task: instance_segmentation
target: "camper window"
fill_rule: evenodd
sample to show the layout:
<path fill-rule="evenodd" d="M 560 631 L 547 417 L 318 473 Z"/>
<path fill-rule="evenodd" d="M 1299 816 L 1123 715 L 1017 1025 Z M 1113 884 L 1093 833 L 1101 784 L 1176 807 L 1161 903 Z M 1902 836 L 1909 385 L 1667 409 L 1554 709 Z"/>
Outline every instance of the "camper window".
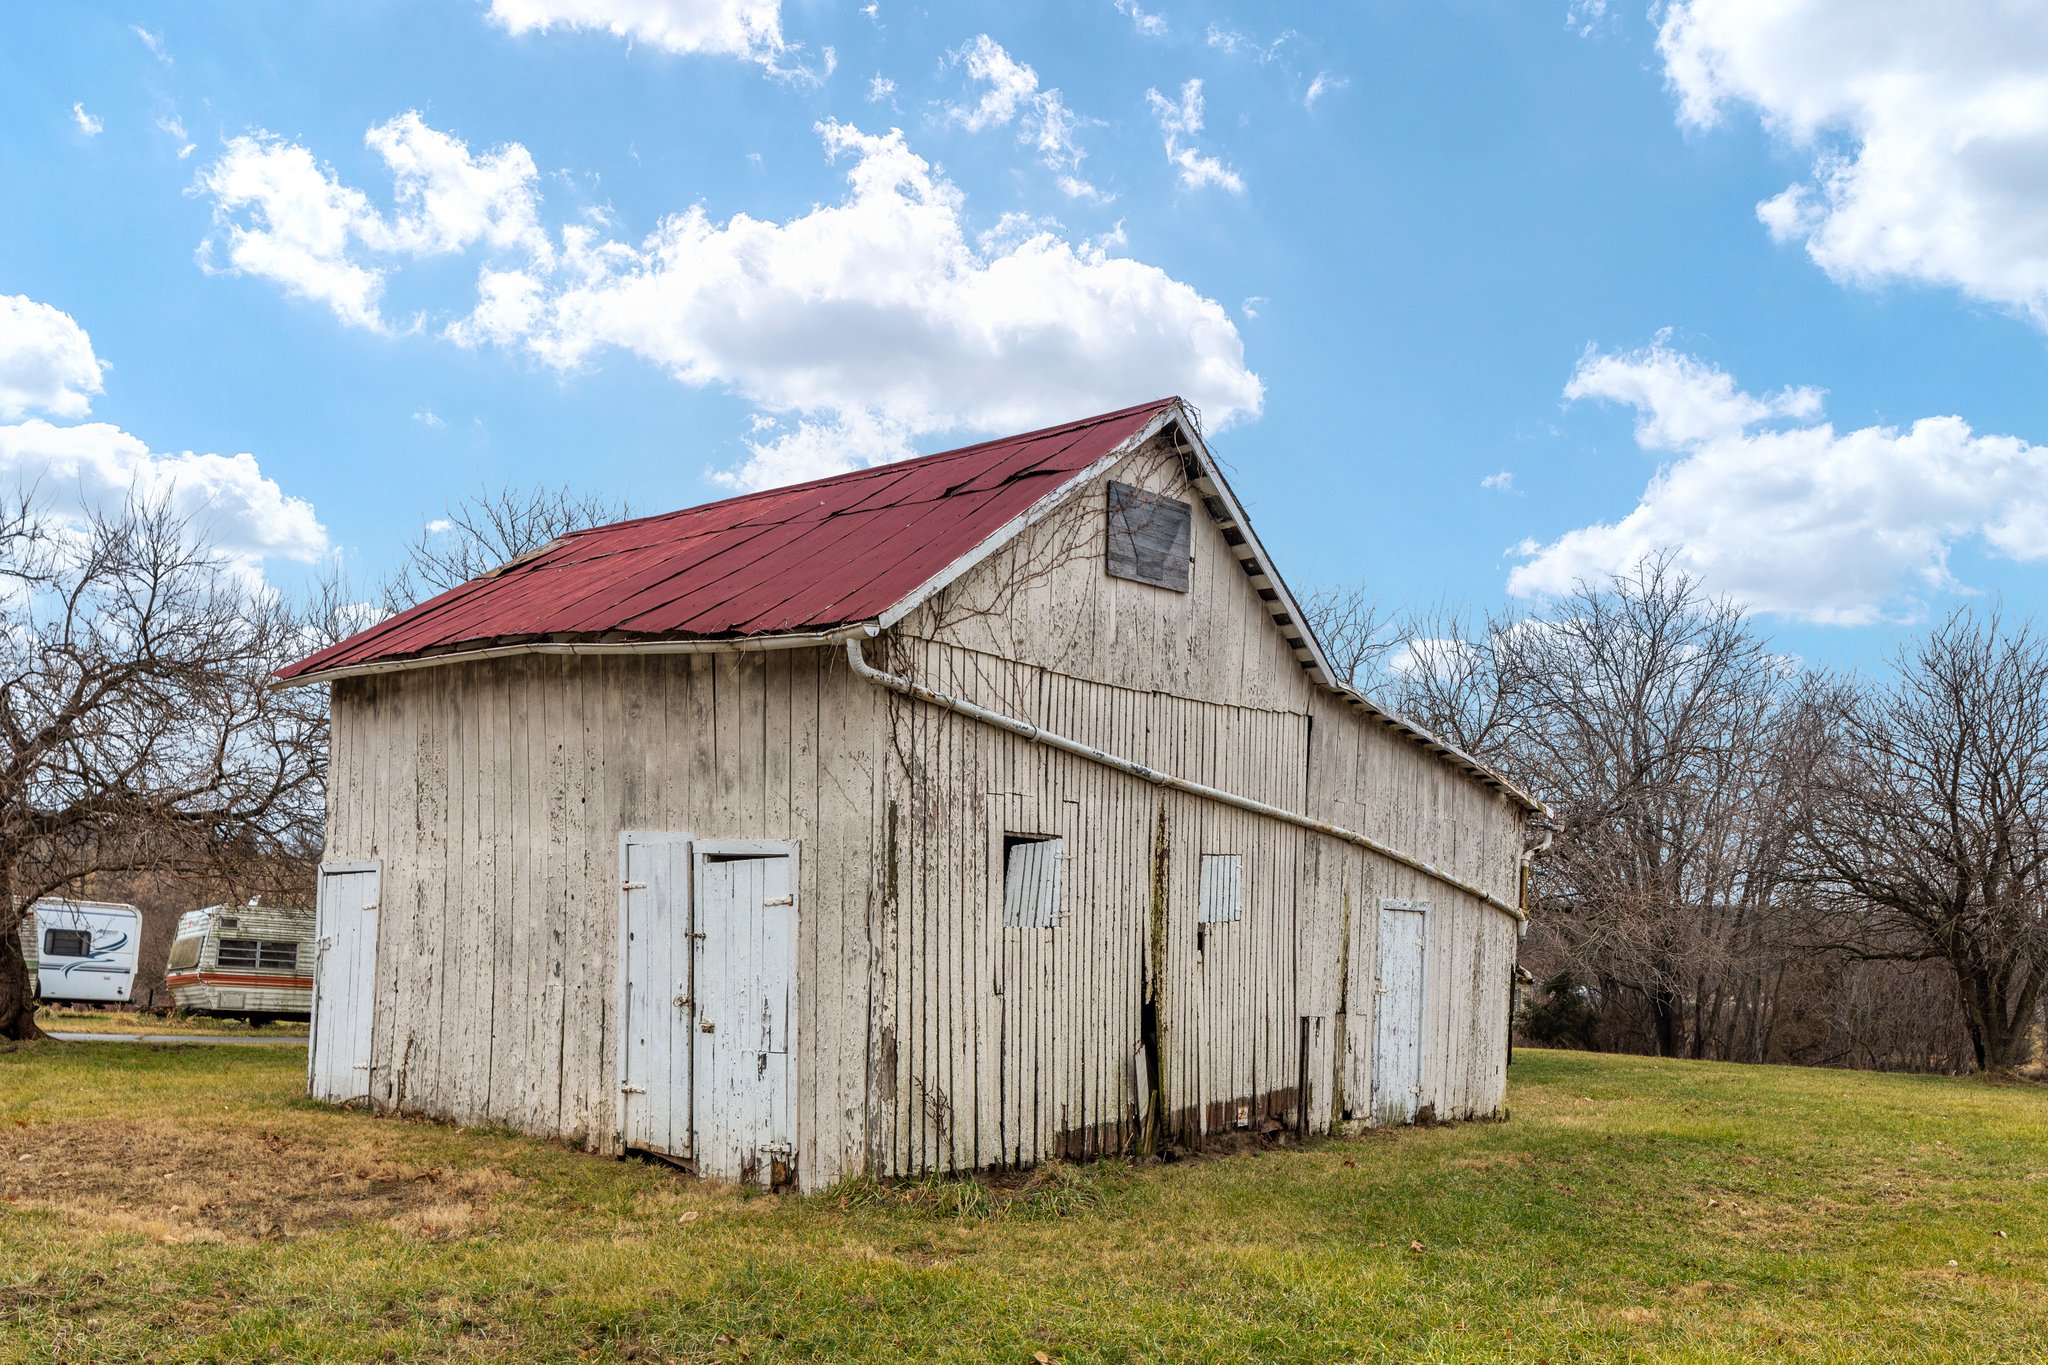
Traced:
<path fill-rule="evenodd" d="M 297 944 L 289 942 L 248 939 L 222 939 L 217 950 L 217 965 L 224 969 L 295 970 L 297 961 Z"/>
<path fill-rule="evenodd" d="M 167 968 L 171 970 L 188 970 L 197 966 L 204 938 L 198 936 L 177 939 L 173 944 L 167 959 Z"/>
<path fill-rule="evenodd" d="M 89 930 L 52 928 L 45 931 L 42 948 L 43 955 L 51 957 L 86 957 L 91 955 L 91 934 Z"/>

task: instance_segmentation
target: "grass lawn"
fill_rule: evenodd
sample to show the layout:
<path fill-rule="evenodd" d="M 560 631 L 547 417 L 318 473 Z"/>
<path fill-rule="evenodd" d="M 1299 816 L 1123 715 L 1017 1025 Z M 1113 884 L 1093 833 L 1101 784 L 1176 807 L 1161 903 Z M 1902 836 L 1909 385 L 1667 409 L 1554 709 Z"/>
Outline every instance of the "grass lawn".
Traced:
<path fill-rule="evenodd" d="M 0 1361 L 378 1359 L 1219 1361 L 2034 1360 L 2048 1357 L 2048 1091 L 2016 1085 L 1522 1051 L 1512 1071 L 1511 1122 L 1408 1131 L 1165 1166 L 1056 1168 L 1011 1191 L 964 1183 L 852 1188 L 808 1198 L 740 1197 L 642 1162 L 615 1162 L 516 1137 L 327 1110 L 299 1101 L 303 1051 L 43 1043 L 0 1057 Z"/>
<path fill-rule="evenodd" d="M 305 1038 L 310 1026 L 303 1021 L 280 1021 L 253 1028 L 242 1020 L 176 1014 L 160 1016 L 126 1008 L 99 1009 L 46 1004 L 37 1010 L 37 1022 L 45 1031 L 87 1033 L 131 1033 L 153 1035 L 226 1035 L 256 1038 Z"/>

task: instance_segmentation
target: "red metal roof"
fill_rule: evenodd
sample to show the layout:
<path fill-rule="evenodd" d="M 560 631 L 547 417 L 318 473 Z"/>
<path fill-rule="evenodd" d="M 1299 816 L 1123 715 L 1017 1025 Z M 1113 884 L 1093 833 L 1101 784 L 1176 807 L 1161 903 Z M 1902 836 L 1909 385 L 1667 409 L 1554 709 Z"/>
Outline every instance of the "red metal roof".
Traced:
<path fill-rule="evenodd" d="M 1178 399 L 1165 399 L 1076 422 L 905 461 L 570 534 L 531 556 L 435 597 L 279 671 L 285 679 L 498 643 L 552 639 L 737 638 L 819 630 L 878 618 L 1050 493 L 1134 436 Z"/>

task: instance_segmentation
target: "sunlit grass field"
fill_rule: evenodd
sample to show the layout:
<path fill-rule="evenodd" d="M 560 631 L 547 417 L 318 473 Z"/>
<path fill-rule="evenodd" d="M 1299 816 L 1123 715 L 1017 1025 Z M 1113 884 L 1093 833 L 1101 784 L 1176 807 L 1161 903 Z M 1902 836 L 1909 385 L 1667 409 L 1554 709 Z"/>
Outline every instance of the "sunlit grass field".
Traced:
<path fill-rule="evenodd" d="M 1512 1070 L 1510 1121 L 1390 1133 L 1166 1165 L 1059 1167 L 1010 1183 L 859 1184 L 803 1199 L 715 1191 L 656 1165 L 606 1160 L 518 1137 L 332 1111 L 302 1102 L 303 1050 L 40 1043 L 0 1054 L 0 1361 L 378 1359 L 1217 1361 L 2030 1360 L 2048 1358 L 2048 1092 L 2029 1086 L 1521 1051 Z"/>

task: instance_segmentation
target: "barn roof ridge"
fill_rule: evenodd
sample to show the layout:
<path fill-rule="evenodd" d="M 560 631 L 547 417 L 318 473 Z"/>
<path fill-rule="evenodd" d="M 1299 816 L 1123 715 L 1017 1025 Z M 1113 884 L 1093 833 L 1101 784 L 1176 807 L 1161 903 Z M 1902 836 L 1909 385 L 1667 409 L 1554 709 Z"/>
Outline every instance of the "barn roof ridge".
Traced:
<path fill-rule="evenodd" d="M 968 445 L 849 470 L 804 481 L 748 491 L 712 501 L 567 532 L 559 539 L 570 539 L 619 528 L 678 519 L 754 501 L 770 502 L 827 486 L 844 486 L 865 480 L 899 477 L 906 471 L 936 466 L 940 463 L 972 457 L 994 447 L 1009 447 L 1103 424 L 1142 413 L 1153 414 L 1173 405 L 1186 406 L 1178 395 L 1171 395 L 1149 402 Z M 936 497 L 922 500 L 935 501 L 948 495 L 948 490 L 941 490 Z"/>

